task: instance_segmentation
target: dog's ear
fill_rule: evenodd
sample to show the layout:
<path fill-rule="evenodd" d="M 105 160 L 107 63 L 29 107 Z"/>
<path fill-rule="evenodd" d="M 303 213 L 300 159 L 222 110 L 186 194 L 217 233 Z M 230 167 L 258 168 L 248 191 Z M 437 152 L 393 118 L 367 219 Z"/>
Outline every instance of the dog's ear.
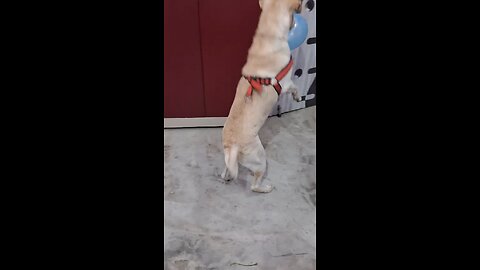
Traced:
<path fill-rule="evenodd" d="M 262 10 L 263 8 L 263 4 L 264 0 L 259 0 L 259 5 Z"/>
<path fill-rule="evenodd" d="M 302 4 L 302 0 L 289 0 L 290 8 L 291 11 L 293 12 L 300 13 L 301 11 Z"/>

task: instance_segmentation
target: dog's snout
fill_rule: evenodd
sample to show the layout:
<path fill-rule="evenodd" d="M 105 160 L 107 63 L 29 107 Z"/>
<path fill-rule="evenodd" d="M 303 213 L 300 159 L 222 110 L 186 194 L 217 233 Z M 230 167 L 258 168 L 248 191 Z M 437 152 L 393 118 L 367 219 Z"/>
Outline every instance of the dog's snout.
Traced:
<path fill-rule="evenodd" d="M 298 3 L 298 5 L 296 9 L 295 10 L 296 13 L 301 13 L 302 7 L 302 0 L 299 0 Z"/>

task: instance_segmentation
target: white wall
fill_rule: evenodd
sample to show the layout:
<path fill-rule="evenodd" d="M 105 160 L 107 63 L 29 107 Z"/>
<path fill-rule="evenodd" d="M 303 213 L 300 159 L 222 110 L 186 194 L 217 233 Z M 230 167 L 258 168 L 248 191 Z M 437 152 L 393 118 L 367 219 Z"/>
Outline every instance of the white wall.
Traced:
<path fill-rule="evenodd" d="M 302 6 L 303 5 L 301 14 L 306 20 L 308 24 L 308 33 L 306 41 L 298 48 L 292 52 L 294 63 L 292 69 L 292 79 L 297 86 L 303 101 L 299 102 L 294 101 L 291 95 L 282 95 L 277 104 L 272 110 L 271 115 L 274 115 L 311 106 L 315 104 L 315 85 L 311 86 L 316 78 L 316 73 L 308 74 L 308 70 L 316 69 L 316 44 L 307 44 L 308 40 L 312 41 L 316 36 L 316 0 L 303 0 Z M 301 70 L 302 73 L 300 77 L 295 76 L 296 70 Z M 311 7 L 313 3 L 313 9 L 311 10 L 306 7 Z M 278 111 L 278 104 L 280 107 L 280 111 Z M 305 101 L 310 100 L 309 103 Z"/>

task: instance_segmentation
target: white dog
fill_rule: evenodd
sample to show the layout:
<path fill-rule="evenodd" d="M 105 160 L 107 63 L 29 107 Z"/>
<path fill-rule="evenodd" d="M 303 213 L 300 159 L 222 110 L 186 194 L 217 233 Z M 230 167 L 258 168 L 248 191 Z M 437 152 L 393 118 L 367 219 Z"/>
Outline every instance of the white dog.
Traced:
<path fill-rule="evenodd" d="M 280 94 L 286 92 L 291 93 L 296 102 L 300 100 L 296 87 L 291 80 L 292 66 L 291 55 L 287 40 L 288 33 L 293 24 L 293 13 L 301 10 L 301 0 L 260 0 L 259 3 L 262 10 L 253 42 L 249 50 L 247 61 L 242 70 L 242 77 L 237 85 L 236 94 L 223 130 L 223 142 L 226 166 L 222 174 L 222 179 L 229 180 L 237 178 L 238 174 L 238 163 L 252 171 L 253 177 L 251 184 L 251 191 L 268 193 L 274 189 L 272 185 L 260 185 L 266 169 L 266 154 L 258 136 L 258 132 L 265 122 L 277 101 Z"/>

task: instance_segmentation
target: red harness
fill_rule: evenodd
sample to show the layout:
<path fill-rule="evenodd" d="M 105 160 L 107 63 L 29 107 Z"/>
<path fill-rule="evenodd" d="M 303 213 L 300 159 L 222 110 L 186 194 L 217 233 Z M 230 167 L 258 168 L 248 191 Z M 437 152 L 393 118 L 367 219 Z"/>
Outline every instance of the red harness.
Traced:
<path fill-rule="evenodd" d="M 270 78 L 261 78 L 249 76 L 243 76 L 250 84 L 246 94 L 247 97 L 252 95 L 254 89 L 261 94 L 262 90 L 262 85 L 272 85 L 272 79 Z M 290 60 L 286 67 L 285 67 L 279 72 L 275 78 L 276 82 L 273 86 L 276 91 L 278 95 L 280 95 L 282 87 L 279 83 L 286 75 L 289 71 L 293 64 L 293 60 L 291 55 Z"/>

